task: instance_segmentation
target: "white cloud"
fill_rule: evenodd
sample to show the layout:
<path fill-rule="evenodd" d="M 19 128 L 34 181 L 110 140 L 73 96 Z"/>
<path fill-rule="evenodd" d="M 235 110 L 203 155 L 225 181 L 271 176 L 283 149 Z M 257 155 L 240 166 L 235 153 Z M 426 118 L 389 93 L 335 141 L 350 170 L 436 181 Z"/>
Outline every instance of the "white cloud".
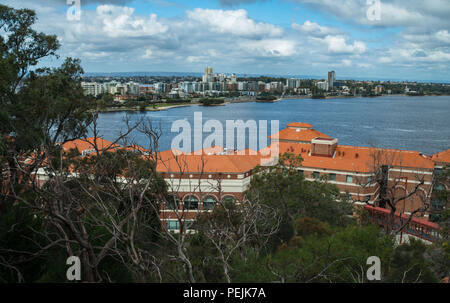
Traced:
<path fill-rule="evenodd" d="M 360 41 L 354 41 L 353 44 L 347 44 L 345 37 L 341 36 L 337 36 L 327 35 L 323 40 L 327 45 L 328 46 L 328 50 L 330 53 L 347 54 L 361 54 L 365 52 L 367 48 L 366 47 L 365 43 Z"/>
<path fill-rule="evenodd" d="M 289 40 L 275 39 L 264 39 L 266 40 L 261 40 L 248 42 L 244 43 L 244 47 L 250 53 L 257 54 L 261 56 L 270 56 L 281 57 L 290 56 L 294 55 L 296 51 L 296 47 L 294 42 Z"/>
<path fill-rule="evenodd" d="M 291 26 L 294 29 L 302 33 L 304 33 L 310 36 L 322 37 L 331 34 L 335 34 L 339 33 L 339 30 L 331 27 L 321 26 L 317 23 L 306 20 L 303 25 L 300 25 L 294 22 Z"/>
<path fill-rule="evenodd" d="M 435 35 L 436 38 L 441 41 L 446 43 L 450 44 L 450 35 L 448 31 L 446 30 L 439 30 Z"/>
<path fill-rule="evenodd" d="M 348 59 L 343 59 L 342 61 L 342 65 L 345 66 L 350 66 L 352 65 L 352 61 Z"/>
<path fill-rule="evenodd" d="M 168 28 L 157 20 L 157 16 L 155 14 L 151 14 L 148 18 L 140 17 L 134 15 L 135 8 L 108 5 L 101 5 L 97 7 L 97 20 L 103 24 L 102 31 L 111 38 L 128 37 L 151 36 L 166 32 Z"/>
<path fill-rule="evenodd" d="M 357 67 L 362 68 L 369 68 L 373 67 L 373 65 L 369 63 L 359 63 L 358 62 Z"/>
<path fill-rule="evenodd" d="M 240 36 L 279 36 L 283 34 L 283 30 L 278 26 L 268 23 L 256 22 L 248 17 L 247 11 L 243 9 L 233 10 L 221 10 L 197 8 L 186 12 L 188 18 L 201 24 L 204 30 L 211 30 L 218 33 L 227 33 Z"/>
<path fill-rule="evenodd" d="M 204 65 L 211 64 L 219 71 L 241 72 L 282 73 L 321 75 L 330 69 L 336 67 L 336 71 L 341 74 L 346 71 L 348 75 L 369 76 L 358 70 L 370 68 L 370 72 L 377 72 L 381 76 L 389 77 L 389 73 L 421 76 L 423 71 L 436 69 L 440 73 L 439 77 L 447 79 L 450 74 L 450 17 L 450 1 L 431 0 L 425 4 L 421 1 L 411 0 L 404 2 L 397 0 L 382 0 L 381 20 L 377 23 L 366 19 L 366 0 L 288 0 L 308 4 L 309 8 L 317 8 L 316 12 L 325 18 L 329 13 L 341 19 L 337 22 L 330 18 L 325 25 L 308 20 L 283 27 L 274 23 L 262 22 L 251 18 L 245 9 L 215 9 L 195 8 L 169 18 L 150 14 L 142 15 L 139 10 L 119 5 L 99 5 L 95 10 L 84 8 L 81 20 L 77 22 L 68 22 L 62 7 L 42 5 L 38 10 L 37 29 L 46 33 L 58 35 L 62 45 L 60 52 L 61 57 L 70 56 L 82 58 L 83 68 L 88 71 L 155 70 L 201 71 Z M 25 0 L 20 1 L 4 0 L 15 6 L 37 7 L 35 0 Z M 97 3 L 123 3 L 127 1 L 91 0 Z M 384 29 L 393 26 L 401 26 L 392 31 Z M 357 31 L 360 38 L 352 37 L 353 30 Z M 241 0 L 225 0 L 237 4 Z M 44 0 L 47 4 L 55 0 Z"/>
<path fill-rule="evenodd" d="M 145 59 L 149 59 L 151 58 L 153 53 L 151 49 L 146 49 L 144 55 L 142 55 L 142 58 Z"/>

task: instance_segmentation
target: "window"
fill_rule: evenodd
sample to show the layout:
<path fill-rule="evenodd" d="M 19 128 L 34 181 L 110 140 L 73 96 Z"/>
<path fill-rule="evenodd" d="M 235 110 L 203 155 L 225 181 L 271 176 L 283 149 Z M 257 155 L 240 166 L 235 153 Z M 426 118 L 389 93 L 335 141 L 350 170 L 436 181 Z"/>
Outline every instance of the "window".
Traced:
<path fill-rule="evenodd" d="M 179 221 L 177 220 L 168 220 L 169 221 L 166 221 L 168 231 L 169 230 L 179 230 Z"/>
<path fill-rule="evenodd" d="M 167 198 L 167 205 L 166 203 L 167 209 L 176 210 L 179 206 L 179 198 L 173 195 Z"/>
<path fill-rule="evenodd" d="M 331 181 L 336 181 L 336 174 L 332 173 L 329 174 L 330 180 Z"/>
<path fill-rule="evenodd" d="M 436 168 L 435 167 L 434 172 L 436 175 L 440 175 L 442 173 L 443 169 L 441 168 Z"/>
<path fill-rule="evenodd" d="M 444 190 L 444 186 L 441 184 L 436 184 L 435 187 L 436 192 L 437 191 L 441 191 Z"/>
<path fill-rule="evenodd" d="M 236 199 L 232 196 L 226 196 L 222 199 L 223 203 L 235 203 L 236 201 Z"/>
<path fill-rule="evenodd" d="M 313 175 L 314 179 L 318 179 L 320 176 L 320 172 L 315 171 L 314 173 L 313 171 Z"/>
<path fill-rule="evenodd" d="M 207 196 L 203 201 L 203 210 L 210 210 L 214 209 L 217 203 L 216 199 L 212 196 Z"/>
<path fill-rule="evenodd" d="M 346 182 L 349 183 L 353 183 L 353 176 L 349 175 L 347 175 L 346 178 Z"/>
<path fill-rule="evenodd" d="M 184 209 L 187 210 L 198 210 L 198 200 L 195 196 L 191 195 L 188 195 L 184 200 Z"/>
<path fill-rule="evenodd" d="M 370 184 L 372 181 L 372 176 L 368 176 L 367 179 L 367 184 Z"/>
<path fill-rule="evenodd" d="M 304 174 L 304 171 L 302 170 L 298 170 L 298 174 L 301 176 L 305 175 Z"/>
<path fill-rule="evenodd" d="M 368 202 L 369 201 L 371 196 L 370 195 L 366 195 L 365 198 L 365 200 L 363 201 Z"/>

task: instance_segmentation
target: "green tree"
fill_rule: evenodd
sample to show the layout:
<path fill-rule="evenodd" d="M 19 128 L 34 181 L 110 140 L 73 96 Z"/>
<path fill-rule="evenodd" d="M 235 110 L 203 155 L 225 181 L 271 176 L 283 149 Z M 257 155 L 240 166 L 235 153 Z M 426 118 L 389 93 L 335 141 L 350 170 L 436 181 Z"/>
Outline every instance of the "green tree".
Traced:
<path fill-rule="evenodd" d="M 426 258 L 425 254 L 426 254 L 427 247 L 422 241 L 411 238 L 409 243 L 400 245 L 395 250 L 391 261 L 389 273 L 384 282 L 405 283 L 411 283 L 424 282 L 422 283 L 438 282 L 438 280 L 432 269 L 432 262 Z"/>
<path fill-rule="evenodd" d="M 258 200 L 262 203 L 279 210 L 283 216 L 284 220 L 281 225 L 278 237 L 280 242 L 288 242 L 291 237 L 297 235 L 296 220 L 300 217 L 305 217 L 314 218 L 328 223 L 334 226 L 347 224 L 352 210 L 352 206 L 348 201 L 346 196 L 341 194 L 336 186 L 328 183 L 323 179 L 311 182 L 305 180 L 304 176 L 300 174 L 298 168 L 301 164 L 302 158 L 288 153 L 280 157 L 279 161 L 276 165 L 269 167 L 262 167 L 258 169 L 258 173 L 254 174 L 248 189 L 245 193 L 246 197 L 251 201 Z"/>

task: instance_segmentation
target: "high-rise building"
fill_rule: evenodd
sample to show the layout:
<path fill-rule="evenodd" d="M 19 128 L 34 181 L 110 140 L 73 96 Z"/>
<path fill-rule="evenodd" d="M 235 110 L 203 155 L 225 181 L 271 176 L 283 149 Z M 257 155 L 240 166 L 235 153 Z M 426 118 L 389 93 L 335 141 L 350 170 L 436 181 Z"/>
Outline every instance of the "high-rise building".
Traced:
<path fill-rule="evenodd" d="M 237 83 L 237 78 L 235 74 L 231 74 L 230 79 L 230 83 L 232 84 Z"/>
<path fill-rule="evenodd" d="M 139 83 L 133 82 L 129 82 L 125 84 L 127 88 L 126 92 L 131 95 L 139 95 L 140 90 L 140 86 Z"/>
<path fill-rule="evenodd" d="M 287 79 L 286 82 L 287 87 L 291 89 L 298 88 L 300 87 L 301 83 L 300 79 L 290 78 L 291 79 Z"/>
<path fill-rule="evenodd" d="M 81 85 L 84 91 L 84 94 L 87 95 L 92 95 L 95 97 L 103 93 L 103 86 L 100 84 L 96 82 L 82 82 Z"/>
<path fill-rule="evenodd" d="M 320 89 L 325 91 L 329 90 L 329 84 L 327 80 L 323 81 L 321 81 L 316 83 L 316 86 Z"/>
<path fill-rule="evenodd" d="M 214 82 L 213 80 L 214 76 L 213 75 L 213 71 L 212 67 L 209 67 L 209 66 L 205 68 L 205 73 L 204 73 L 202 78 L 202 82 L 206 82 L 206 83 L 210 82 Z"/>
<path fill-rule="evenodd" d="M 116 81 L 111 81 L 103 84 L 104 88 L 104 91 L 108 93 L 113 95 L 117 92 L 116 88 L 117 84 L 120 84 Z"/>
<path fill-rule="evenodd" d="M 328 89 L 332 89 L 334 87 L 334 83 L 336 79 L 336 75 L 335 71 L 331 71 L 329 72 L 328 73 Z"/>

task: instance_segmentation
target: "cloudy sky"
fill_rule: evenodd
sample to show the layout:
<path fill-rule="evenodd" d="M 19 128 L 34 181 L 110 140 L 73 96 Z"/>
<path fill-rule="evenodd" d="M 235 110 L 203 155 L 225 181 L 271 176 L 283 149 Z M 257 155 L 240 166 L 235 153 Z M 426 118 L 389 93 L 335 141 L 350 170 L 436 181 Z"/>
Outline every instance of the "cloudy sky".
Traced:
<path fill-rule="evenodd" d="M 206 65 L 211 65 L 215 72 L 232 73 L 324 76 L 328 70 L 335 70 L 338 78 L 374 78 L 416 80 L 450 81 L 450 0 L 380 0 L 380 7 L 376 5 L 377 0 L 126 0 L 1 0 L 6 6 L 34 8 L 39 19 L 36 25 L 37 30 L 55 34 L 59 37 L 62 47 L 59 52 L 62 58 L 69 56 L 81 58 L 85 72 L 126 72 L 143 71 L 202 72 Z M 68 3 L 78 1 L 81 5 L 81 14 L 78 21 Z M 60 61 L 53 59 L 46 61 L 46 65 L 58 65 Z"/>

